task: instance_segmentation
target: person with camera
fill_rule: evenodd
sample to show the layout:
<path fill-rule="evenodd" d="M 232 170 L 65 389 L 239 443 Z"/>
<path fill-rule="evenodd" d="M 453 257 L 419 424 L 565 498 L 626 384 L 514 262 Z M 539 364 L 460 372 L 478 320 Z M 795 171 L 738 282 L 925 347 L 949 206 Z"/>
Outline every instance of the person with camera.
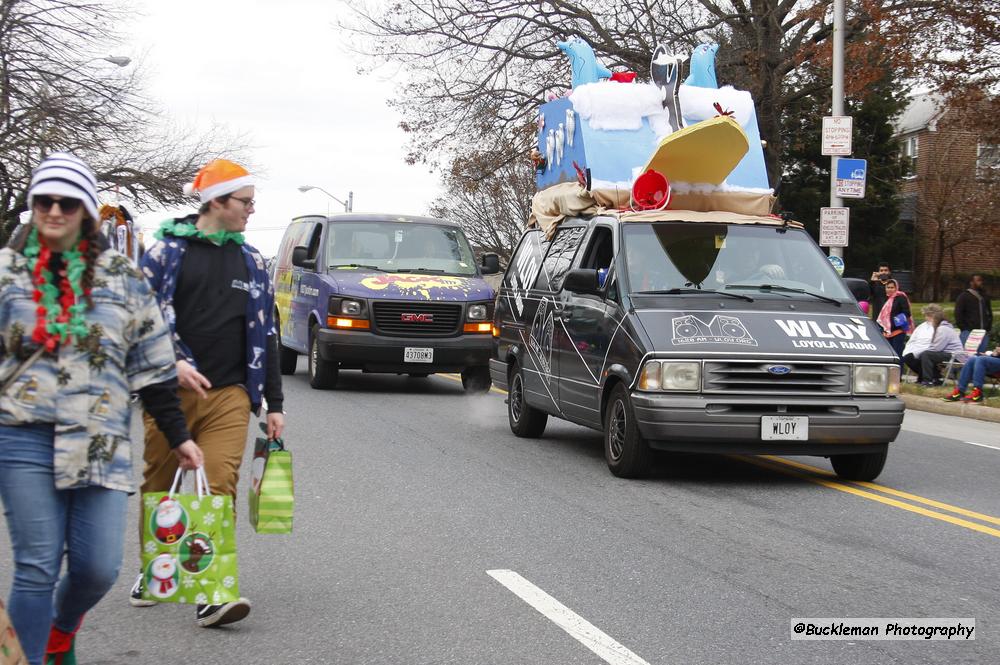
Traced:
<path fill-rule="evenodd" d="M 879 263 L 877 271 L 872 273 L 870 279 L 871 292 L 870 307 L 871 316 L 876 319 L 887 299 L 886 290 L 886 282 L 892 278 L 892 275 L 889 264 L 885 262 Z"/>

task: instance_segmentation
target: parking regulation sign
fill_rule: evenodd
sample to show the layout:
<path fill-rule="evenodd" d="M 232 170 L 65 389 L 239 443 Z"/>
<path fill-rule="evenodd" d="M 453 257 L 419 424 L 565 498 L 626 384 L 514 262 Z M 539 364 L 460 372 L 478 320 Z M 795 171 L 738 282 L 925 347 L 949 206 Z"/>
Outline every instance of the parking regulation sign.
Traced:
<path fill-rule="evenodd" d="M 825 156 L 846 156 L 852 153 L 853 118 L 849 116 L 828 116 L 823 118 L 822 129 L 821 154 Z"/>
<path fill-rule="evenodd" d="M 849 233 L 849 209 L 845 207 L 822 207 L 820 213 L 820 245 L 826 247 L 848 247 Z"/>
<path fill-rule="evenodd" d="M 861 159 L 841 159 L 837 160 L 835 195 L 841 198 L 864 198 L 866 185 L 867 160 Z"/>

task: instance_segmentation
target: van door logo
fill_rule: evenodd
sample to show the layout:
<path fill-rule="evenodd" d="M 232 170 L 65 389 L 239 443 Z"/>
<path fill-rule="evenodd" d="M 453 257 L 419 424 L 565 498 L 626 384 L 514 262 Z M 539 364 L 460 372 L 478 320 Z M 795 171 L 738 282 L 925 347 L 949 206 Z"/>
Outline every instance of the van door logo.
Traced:
<path fill-rule="evenodd" d="M 673 335 L 673 345 L 690 344 L 717 343 L 747 346 L 758 346 L 757 342 L 751 335 L 743 323 L 737 317 L 717 315 L 707 322 L 695 316 L 687 315 L 672 319 Z"/>

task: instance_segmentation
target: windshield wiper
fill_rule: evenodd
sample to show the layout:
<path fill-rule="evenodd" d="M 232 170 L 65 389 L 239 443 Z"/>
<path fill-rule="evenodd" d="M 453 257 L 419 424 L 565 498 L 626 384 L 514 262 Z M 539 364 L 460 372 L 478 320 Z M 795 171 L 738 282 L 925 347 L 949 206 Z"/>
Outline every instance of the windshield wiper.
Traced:
<path fill-rule="evenodd" d="M 670 295 L 693 294 L 709 294 L 726 296 L 741 299 L 750 302 L 754 302 L 753 298 L 747 295 L 709 289 L 681 288 L 672 288 L 664 290 L 652 290 L 633 292 L 633 295 Z"/>
<path fill-rule="evenodd" d="M 798 293 L 807 295 L 841 306 L 842 302 L 832 297 L 802 289 L 769 284 L 729 284 L 724 288 L 752 288 L 759 289 L 763 291 L 776 291 Z"/>
<path fill-rule="evenodd" d="M 362 264 L 351 263 L 349 264 L 340 264 L 329 266 L 330 269 L 339 268 L 361 268 L 374 270 L 382 272 L 388 272 L 378 266 Z"/>
<path fill-rule="evenodd" d="M 439 269 L 419 268 L 409 268 L 405 269 L 398 269 L 394 272 L 401 273 L 425 272 L 434 273 L 444 273 L 447 271 Z"/>

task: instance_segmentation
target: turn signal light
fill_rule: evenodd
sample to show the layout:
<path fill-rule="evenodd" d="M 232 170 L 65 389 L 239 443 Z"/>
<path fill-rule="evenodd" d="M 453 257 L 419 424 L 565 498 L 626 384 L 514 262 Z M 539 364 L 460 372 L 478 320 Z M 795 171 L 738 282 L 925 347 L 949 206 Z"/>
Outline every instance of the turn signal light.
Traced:
<path fill-rule="evenodd" d="M 367 320 L 344 318 L 332 317 L 328 317 L 327 323 L 328 327 L 344 329 L 370 329 L 370 322 Z"/>
<path fill-rule="evenodd" d="M 493 325 L 492 330 L 492 336 L 495 337 L 499 337 L 501 332 L 499 328 Z"/>
<path fill-rule="evenodd" d="M 490 333 L 492 330 L 492 323 L 465 323 L 463 329 L 464 333 Z"/>

